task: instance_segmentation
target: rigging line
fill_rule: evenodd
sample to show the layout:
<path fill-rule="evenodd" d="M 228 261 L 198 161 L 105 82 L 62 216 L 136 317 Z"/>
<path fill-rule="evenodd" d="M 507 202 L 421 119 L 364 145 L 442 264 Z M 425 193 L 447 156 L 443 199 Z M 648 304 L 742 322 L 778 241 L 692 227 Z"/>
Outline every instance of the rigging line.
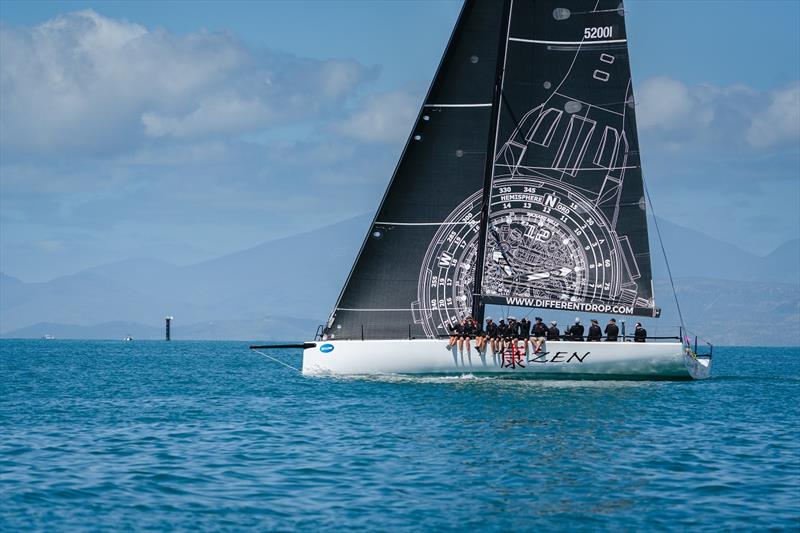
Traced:
<path fill-rule="evenodd" d="M 685 325 L 673 279 L 669 262 L 666 252 L 652 201 L 649 194 L 649 190 L 643 177 L 642 181 L 643 186 L 651 211 L 653 214 L 653 220 L 657 235 L 659 240 L 659 244 L 666 264 L 668 275 L 672 289 L 682 329 L 685 329 Z"/>
<path fill-rule="evenodd" d="M 288 364 L 280 360 L 258 350 L 252 350 L 252 351 L 269 359 L 275 362 L 300 373 L 302 373 L 301 369 Z"/>

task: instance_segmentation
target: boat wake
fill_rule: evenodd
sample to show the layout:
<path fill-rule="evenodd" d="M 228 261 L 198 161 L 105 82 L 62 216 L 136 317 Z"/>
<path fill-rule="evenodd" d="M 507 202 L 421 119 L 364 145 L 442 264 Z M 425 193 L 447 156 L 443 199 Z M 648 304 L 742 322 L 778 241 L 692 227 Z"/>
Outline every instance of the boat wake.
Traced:
<path fill-rule="evenodd" d="M 488 383 L 506 385 L 510 387 L 551 389 L 570 389 L 579 388 L 602 389 L 651 387 L 660 382 L 649 380 L 599 380 L 579 379 L 533 378 L 507 374 L 489 375 L 477 375 L 470 373 L 465 374 L 443 375 L 376 374 L 357 374 L 347 375 L 335 374 L 316 375 L 308 377 L 322 377 L 342 381 L 357 381 L 402 384 L 480 385 Z"/>

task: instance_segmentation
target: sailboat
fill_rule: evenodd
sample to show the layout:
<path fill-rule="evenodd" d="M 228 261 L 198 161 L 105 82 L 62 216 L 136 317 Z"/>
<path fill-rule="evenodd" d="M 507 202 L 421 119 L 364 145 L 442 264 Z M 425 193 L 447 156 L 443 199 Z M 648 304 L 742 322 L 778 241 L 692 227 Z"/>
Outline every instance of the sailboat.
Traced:
<path fill-rule="evenodd" d="M 622 316 L 660 316 L 654 297 L 646 213 L 648 204 L 642 175 L 623 4 L 617 0 L 466 0 L 402 155 L 353 266 L 327 323 L 321 326 L 314 341 L 303 343 L 303 374 L 503 374 L 597 378 L 703 379 L 710 375 L 712 354 L 699 354 L 682 328 L 674 338 L 650 339 L 646 342 L 548 341 L 539 353 L 514 349 L 496 353 L 447 347 L 448 329 L 470 315 L 483 325 L 486 305 L 494 305 Z"/>

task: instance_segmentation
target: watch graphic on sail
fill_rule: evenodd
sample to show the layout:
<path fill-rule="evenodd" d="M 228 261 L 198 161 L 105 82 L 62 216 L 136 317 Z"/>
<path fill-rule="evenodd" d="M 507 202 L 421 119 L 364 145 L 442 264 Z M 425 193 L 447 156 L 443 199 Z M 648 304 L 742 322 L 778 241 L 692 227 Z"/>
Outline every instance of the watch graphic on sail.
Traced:
<path fill-rule="evenodd" d="M 593 312 L 646 315 L 657 315 L 649 279 L 649 257 L 644 280 L 634 250 L 648 247 L 646 233 L 634 236 L 639 241 L 632 247 L 630 235 L 622 234 L 621 219 L 630 220 L 632 209 L 643 219 L 645 205 L 639 178 L 623 196 L 626 173 L 639 172 L 638 145 L 632 150 L 626 130 L 635 129 L 635 124 L 625 124 L 634 107 L 629 73 L 626 80 L 614 80 L 625 91 L 606 103 L 588 103 L 586 93 L 608 97 L 608 91 L 580 91 L 581 97 L 570 95 L 570 87 L 604 86 L 616 71 L 608 67 L 616 61 L 612 50 L 587 45 L 574 47 L 576 59 L 564 79 L 543 82 L 545 101 L 518 117 L 510 110 L 510 134 L 498 141 L 494 164 L 483 265 L 477 264 L 482 191 L 475 192 L 451 212 L 430 242 L 420 270 L 415 316 L 429 338 L 444 333 L 447 327 L 471 314 L 476 268 L 483 268 L 482 303 Z"/>

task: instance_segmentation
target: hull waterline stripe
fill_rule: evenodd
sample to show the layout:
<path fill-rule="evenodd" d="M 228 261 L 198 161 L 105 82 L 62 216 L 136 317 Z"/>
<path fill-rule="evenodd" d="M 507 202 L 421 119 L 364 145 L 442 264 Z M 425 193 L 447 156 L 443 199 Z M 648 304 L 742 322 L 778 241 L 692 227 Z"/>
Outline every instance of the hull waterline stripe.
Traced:
<path fill-rule="evenodd" d="M 518 38 L 510 37 L 509 41 L 538 44 L 565 45 L 588 45 L 605 44 L 626 43 L 627 39 L 625 39 L 594 41 L 555 41 L 537 40 Z"/>

